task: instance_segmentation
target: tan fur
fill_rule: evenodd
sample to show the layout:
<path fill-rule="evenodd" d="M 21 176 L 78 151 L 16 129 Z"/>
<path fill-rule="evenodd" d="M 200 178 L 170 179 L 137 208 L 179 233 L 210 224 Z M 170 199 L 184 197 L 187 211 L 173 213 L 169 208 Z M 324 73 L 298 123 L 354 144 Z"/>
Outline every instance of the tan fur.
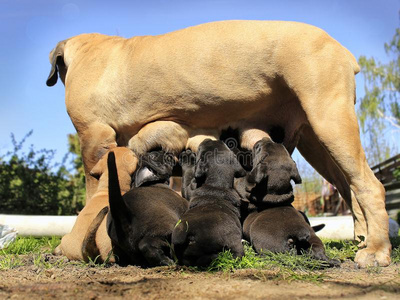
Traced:
<path fill-rule="evenodd" d="M 107 155 L 104 155 L 99 161 L 93 169 L 91 173 L 96 176 L 100 176 L 98 184 L 98 189 L 79 214 L 71 232 L 63 237 L 60 244 L 56 250 L 56 253 L 65 255 L 69 260 L 87 260 L 83 257 L 82 248 L 83 240 L 92 222 L 98 214 L 104 207 L 109 206 L 108 189 L 108 180 Z M 131 181 L 131 177 L 136 167 L 138 160 L 130 149 L 123 147 L 119 147 L 109 150 L 115 152 L 119 182 L 122 194 L 126 193 L 130 189 Z M 104 218 L 97 231 L 95 240 L 100 254 L 100 261 L 105 261 L 112 249 L 111 241 L 107 233 L 106 226 L 106 218 Z M 115 261 L 112 256 L 110 261 Z"/>
<path fill-rule="evenodd" d="M 59 43 L 50 58 L 54 68 L 58 57 L 64 58 L 65 66 L 57 64 L 66 89 L 66 104 L 68 112 L 80 138 L 86 175 L 105 151 L 117 145 L 128 145 L 139 154 L 156 144 L 176 154 L 189 145 L 193 136 L 193 148 L 205 136 L 218 137 L 220 130 L 229 126 L 242 130 L 242 144 L 250 150 L 260 135 L 266 134 L 271 126 L 279 125 L 285 129 L 284 144 L 290 153 L 298 144 L 301 152 L 332 184 L 339 186 L 347 203 L 352 206 L 356 221 L 356 232 L 367 237 L 367 247 L 357 253 L 356 261 L 362 266 L 378 263 L 383 266 L 390 264 L 390 243 L 388 237 L 388 218 L 384 204 L 384 190 L 368 166 L 361 146 L 354 107 L 355 99 L 355 75 L 360 69 L 356 60 L 351 53 L 321 29 L 303 23 L 271 21 L 224 21 L 200 25 L 162 35 L 135 37 L 128 39 L 97 34 L 82 34 Z M 96 189 L 96 182 L 87 175 L 87 192 L 90 197 Z M 166 130 L 163 124 L 169 124 Z"/>

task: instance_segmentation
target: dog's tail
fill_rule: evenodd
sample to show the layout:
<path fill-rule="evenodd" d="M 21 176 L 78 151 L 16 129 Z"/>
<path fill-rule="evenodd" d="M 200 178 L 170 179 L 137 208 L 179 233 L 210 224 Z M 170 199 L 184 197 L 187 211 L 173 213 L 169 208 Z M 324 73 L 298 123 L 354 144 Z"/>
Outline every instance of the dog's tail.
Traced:
<path fill-rule="evenodd" d="M 183 258 L 183 254 L 189 243 L 188 237 L 188 226 L 189 226 L 187 221 L 183 221 L 180 219 L 175 226 L 174 230 L 173 230 L 171 238 L 172 249 L 172 256 L 179 260 Z"/>
<path fill-rule="evenodd" d="M 321 230 L 325 227 L 325 224 L 321 224 L 313 226 L 312 227 L 310 222 L 308 218 L 305 213 L 299 210 L 297 211 L 302 215 L 304 219 L 307 223 L 307 224 L 311 226 L 311 227 L 314 231 L 315 232 L 317 232 Z"/>
<path fill-rule="evenodd" d="M 119 241 L 123 240 L 123 234 L 130 226 L 129 220 L 131 219 L 130 212 L 121 194 L 115 158 L 114 152 L 109 152 L 107 161 L 109 176 L 108 181 L 109 203 L 112 222 L 114 226 L 115 233 Z M 110 235 L 110 222 L 108 222 L 107 227 L 108 234 Z"/>
<path fill-rule="evenodd" d="M 105 216 L 107 215 L 109 208 L 106 206 L 101 210 L 92 222 L 89 227 L 83 241 L 82 248 L 82 252 L 83 258 L 85 262 L 89 262 L 89 260 L 100 262 L 102 262 L 101 260 L 100 253 L 95 240 L 97 231 Z"/>
<path fill-rule="evenodd" d="M 111 207 L 111 204 L 120 203 L 118 202 L 123 202 L 121 194 L 121 192 L 117 170 L 115 156 L 114 152 L 109 152 L 107 162 L 109 176 L 108 177 L 108 183 L 110 208 L 111 212 L 113 211 L 113 207 Z"/>

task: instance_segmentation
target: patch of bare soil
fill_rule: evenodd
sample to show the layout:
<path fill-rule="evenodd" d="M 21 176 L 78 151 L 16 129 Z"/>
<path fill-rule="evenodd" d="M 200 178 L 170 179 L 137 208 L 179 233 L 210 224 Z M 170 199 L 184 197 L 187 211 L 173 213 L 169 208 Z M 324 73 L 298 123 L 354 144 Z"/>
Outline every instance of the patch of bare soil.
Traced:
<path fill-rule="evenodd" d="M 353 262 L 344 262 L 340 268 L 309 272 L 309 278 L 300 272 L 286 274 L 276 270 L 241 270 L 233 272 L 202 272 L 180 267 L 163 267 L 148 269 L 144 269 L 132 266 L 126 267 L 121 267 L 114 265 L 110 267 L 91 267 L 66 263 L 59 267 L 46 268 L 36 266 L 31 258 L 27 258 L 25 266 L 0 272 L 0 299 L 52 299 L 56 298 L 81 299 L 118 299 L 122 298 L 139 299 L 289 299 L 333 299 L 337 298 L 360 299 L 400 299 L 400 265 L 394 265 L 384 268 L 356 269 Z M 61 258 L 49 256 L 45 259 L 56 261 Z"/>

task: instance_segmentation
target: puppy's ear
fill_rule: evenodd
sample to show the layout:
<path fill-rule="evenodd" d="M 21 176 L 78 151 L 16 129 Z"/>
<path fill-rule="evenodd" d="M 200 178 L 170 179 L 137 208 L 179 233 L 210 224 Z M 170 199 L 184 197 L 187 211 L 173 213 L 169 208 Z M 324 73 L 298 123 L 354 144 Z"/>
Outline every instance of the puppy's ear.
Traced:
<path fill-rule="evenodd" d="M 237 178 L 246 176 L 247 173 L 242 166 L 235 156 L 234 159 L 234 171 L 235 169 L 234 177 L 236 177 Z"/>
<path fill-rule="evenodd" d="M 247 178 L 250 183 L 259 183 L 264 179 L 268 180 L 268 175 L 266 174 L 262 168 L 255 167 L 248 175 Z"/>
<path fill-rule="evenodd" d="M 302 216 L 308 225 L 311 225 L 308 218 L 304 212 L 300 210 L 298 210 L 298 211 Z"/>
<path fill-rule="evenodd" d="M 302 183 L 302 179 L 300 175 L 296 166 L 295 164 L 294 167 L 293 166 L 290 178 L 292 180 L 296 183 L 294 184 L 300 184 Z"/>
<path fill-rule="evenodd" d="M 200 160 L 199 160 L 196 165 L 195 168 L 195 177 L 196 179 L 200 179 L 206 176 L 206 175 L 208 171 L 208 167 L 207 165 L 204 161 Z"/>
<path fill-rule="evenodd" d="M 158 176 L 159 175 L 146 167 L 143 167 L 138 170 L 137 171 L 135 175 L 135 179 L 134 181 L 135 187 L 139 187 L 143 185 L 144 183 L 148 182 L 152 182 L 157 181 L 162 179 L 162 177 Z"/>

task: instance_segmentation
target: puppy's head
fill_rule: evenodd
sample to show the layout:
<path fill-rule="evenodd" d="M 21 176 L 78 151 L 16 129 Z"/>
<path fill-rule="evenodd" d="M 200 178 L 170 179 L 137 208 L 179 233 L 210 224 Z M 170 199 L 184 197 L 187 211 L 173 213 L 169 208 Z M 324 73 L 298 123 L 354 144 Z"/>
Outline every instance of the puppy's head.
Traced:
<path fill-rule="evenodd" d="M 108 151 L 97 163 L 90 172 L 90 175 L 94 177 L 99 180 L 98 189 L 108 189 L 108 177 L 107 158 L 110 152 L 113 152 L 115 156 L 115 159 L 118 170 L 118 177 L 120 182 L 120 186 L 122 191 L 128 191 L 132 180 L 132 176 L 136 169 L 138 164 L 138 160 L 134 153 L 129 149 L 125 147 L 117 147 Z"/>
<path fill-rule="evenodd" d="M 149 152 L 141 156 L 139 163 L 139 167 L 136 173 L 134 183 L 136 187 L 157 183 L 168 183 L 169 179 L 172 175 L 173 168 L 176 162 L 173 155 L 161 150 L 159 151 L 155 151 Z"/>
<path fill-rule="evenodd" d="M 292 179 L 296 184 L 301 183 L 301 178 L 297 168 L 296 164 L 290 156 L 285 147 L 281 144 L 275 143 L 267 139 L 263 139 L 256 143 L 253 148 L 253 169 L 249 174 L 247 179 L 250 185 L 252 185 L 252 196 L 254 201 L 272 203 L 287 203 L 292 202 L 294 198 L 293 193 L 293 188 L 291 184 Z"/>
<path fill-rule="evenodd" d="M 197 155 L 197 159 L 195 169 L 195 178 L 200 181 L 205 178 L 209 175 L 219 175 L 221 180 L 232 180 L 233 183 L 233 177 L 242 177 L 246 175 L 245 171 L 237 159 L 234 153 L 221 141 L 217 141 L 209 139 L 205 139 L 199 146 Z"/>

